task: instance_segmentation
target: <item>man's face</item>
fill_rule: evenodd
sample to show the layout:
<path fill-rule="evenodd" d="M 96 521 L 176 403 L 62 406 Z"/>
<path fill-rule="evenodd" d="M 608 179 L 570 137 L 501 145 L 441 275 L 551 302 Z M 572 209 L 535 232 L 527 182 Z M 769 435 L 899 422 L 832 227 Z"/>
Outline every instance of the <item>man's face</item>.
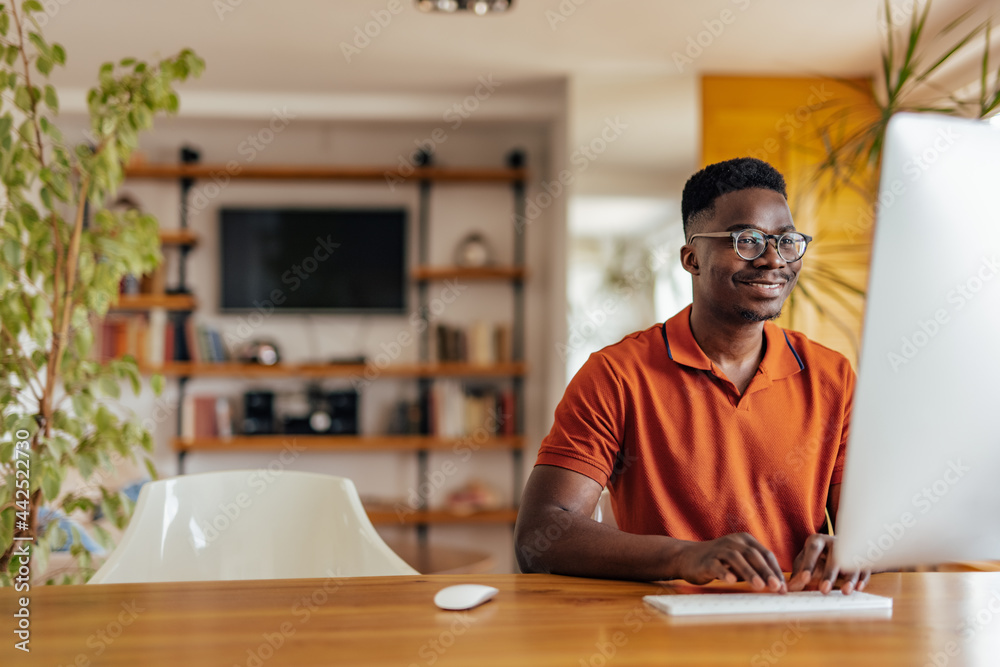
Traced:
<path fill-rule="evenodd" d="M 788 262 L 780 257 L 770 239 L 765 254 L 750 262 L 739 257 L 734 250 L 732 238 L 696 238 L 682 249 L 682 261 L 684 268 L 693 274 L 695 302 L 700 303 L 718 316 L 726 319 L 735 317 L 745 322 L 759 322 L 775 318 L 780 314 L 783 303 L 795 285 L 803 261 Z M 749 228 L 776 235 L 795 230 L 787 202 L 781 194 L 768 189 L 754 188 L 724 194 L 715 200 L 714 211 L 698 222 L 689 233 L 732 231 Z"/>

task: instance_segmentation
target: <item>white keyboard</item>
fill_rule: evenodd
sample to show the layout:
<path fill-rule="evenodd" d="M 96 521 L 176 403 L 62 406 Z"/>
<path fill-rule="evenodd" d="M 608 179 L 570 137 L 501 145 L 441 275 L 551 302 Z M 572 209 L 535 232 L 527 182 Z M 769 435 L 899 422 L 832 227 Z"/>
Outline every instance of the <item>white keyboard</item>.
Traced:
<path fill-rule="evenodd" d="M 857 592 L 845 596 L 837 590 L 826 596 L 818 591 L 790 592 L 783 595 L 771 593 L 719 593 L 663 595 L 647 595 L 642 599 L 667 614 L 679 616 L 738 614 L 768 614 L 822 612 L 837 612 L 892 609 L 892 598 Z"/>

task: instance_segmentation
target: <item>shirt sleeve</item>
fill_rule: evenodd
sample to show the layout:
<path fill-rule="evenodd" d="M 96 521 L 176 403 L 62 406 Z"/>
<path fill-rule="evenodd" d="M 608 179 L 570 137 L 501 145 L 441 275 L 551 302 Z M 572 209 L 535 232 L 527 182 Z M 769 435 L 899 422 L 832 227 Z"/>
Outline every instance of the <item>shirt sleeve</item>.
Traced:
<path fill-rule="evenodd" d="M 578 472 L 605 486 L 612 473 L 623 438 L 625 418 L 624 392 L 620 378 L 611 367 L 607 359 L 599 353 L 593 353 L 570 382 L 556 410 L 553 426 L 542 442 L 536 465 L 551 465 Z"/>
<path fill-rule="evenodd" d="M 849 434 L 854 392 L 856 380 L 856 375 L 853 369 L 848 364 L 845 382 L 845 391 L 846 393 L 842 423 L 841 439 L 831 479 L 830 484 L 840 484 L 842 480 L 848 436 Z"/>

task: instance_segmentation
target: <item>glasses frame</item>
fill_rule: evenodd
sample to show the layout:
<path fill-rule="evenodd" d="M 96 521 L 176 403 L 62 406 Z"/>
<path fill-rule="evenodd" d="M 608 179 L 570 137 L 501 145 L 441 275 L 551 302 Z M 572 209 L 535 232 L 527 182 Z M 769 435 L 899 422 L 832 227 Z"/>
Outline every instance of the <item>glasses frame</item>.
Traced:
<path fill-rule="evenodd" d="M 776 235 L 772 234 L 768 234 L 756 229 L 741 229 L 732 231 L 724 232 L 703 233 L 695 234 L 688 238 L 688 244 L 697 237 L 720 238 L 731 237 L 733 241 L 733 248 L 739 258 L 745 261 L 754 261 L 763 255 L 773 239 L 776 252 L 780 258 L 787 262 L 793 262 L 801 260 L 814 237 L 798 232 L 788 232 Z M 765 245 L 759 254 L 752 258 L 745 258 L 739 252 L 737 244 L 737 240 L 739 236 L 748 231 L 757 233 L 764 237 L 765 241 Z M 781 239 L 791 234 L 796 234 L 804 238 L 806 243 L 806 247 L 800 255 L 796 259 L 792 260 L 785 258 L 781 253 L 779 247 L 779 243 Z"/>

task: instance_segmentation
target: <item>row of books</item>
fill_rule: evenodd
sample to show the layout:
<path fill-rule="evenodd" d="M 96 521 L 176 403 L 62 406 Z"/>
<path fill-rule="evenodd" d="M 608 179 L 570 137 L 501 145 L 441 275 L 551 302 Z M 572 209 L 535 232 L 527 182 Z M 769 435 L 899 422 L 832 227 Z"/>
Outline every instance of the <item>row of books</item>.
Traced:
<path fill-rule="evenodd" d="M 186 439 L 201 438 L 231 437 L 234 433 L 232 409 L 230 399 L 224 397 L 208 395 L 193 395 L 189 394 L 184 397 L 182 405 L 181 437 Z"/>
<path fill-rule="evenodd" d="M 458 438 L 483 433 L 487 435 L 512 435 L 516 433 L 515 403 L 513 390 L 494 387 L 477 387 L 464 385 L 460 380 L 445 379 L 436 382 L 427 389 L 424 398 L 423 413 L 425 417 L 425 433 L 446 438 Z"/>
<path fill-rule="evenodd" d="M 164 309 L 152 309 L 149 314 L 110 314 L 97 326 L 95 346 L 99 360 L 103 362 L 130 354 L 142 365 L 158 366 L 170 361 L 191 361 L 205 363 L 220 362 L 230 360 L 231 355 L 219 331 L 206 325 L 197 323 L 189 316 L 169 315 Z"/>
<path fill-rule="evenodd" d="M 484 322 L 477 322 L 468 327 L 461 327 L 443 324 L 435 325 L 435 360 L 441 362 L 466 362 L 476 364 L 506 363 L 511 361 L 511 338 L 509 325 L 503 324 L 490 325 Z"/>
<path fill-rule="evenodd" d="M 149 346 L 148 329 L 145 319 L 132 316 L 108 315 L 95 330 L 94 348 L 99 361 L 104 362 L 130 355 L 141 362 L 146 358 L 147 352 Z"/>
<path fill-rule="evenodd" d="M 187 314 L 169 314 L 164 309 L 154 308 L 147 314 L 109 314 L 100 325 L 96 349 L 101 362 L 131 354 L 143 365 L 158 366 L 171 361 L 189 361 L 203 363 L 230 361 L 233 357 L 218 330 L 197 322 Z M 479 321 L 467 328 L 437 324 L 435 331 L 435 362 L 461 362 L 485 365 L 511 362 L 510 326 L 504 324 L 490 325 Z"/>

